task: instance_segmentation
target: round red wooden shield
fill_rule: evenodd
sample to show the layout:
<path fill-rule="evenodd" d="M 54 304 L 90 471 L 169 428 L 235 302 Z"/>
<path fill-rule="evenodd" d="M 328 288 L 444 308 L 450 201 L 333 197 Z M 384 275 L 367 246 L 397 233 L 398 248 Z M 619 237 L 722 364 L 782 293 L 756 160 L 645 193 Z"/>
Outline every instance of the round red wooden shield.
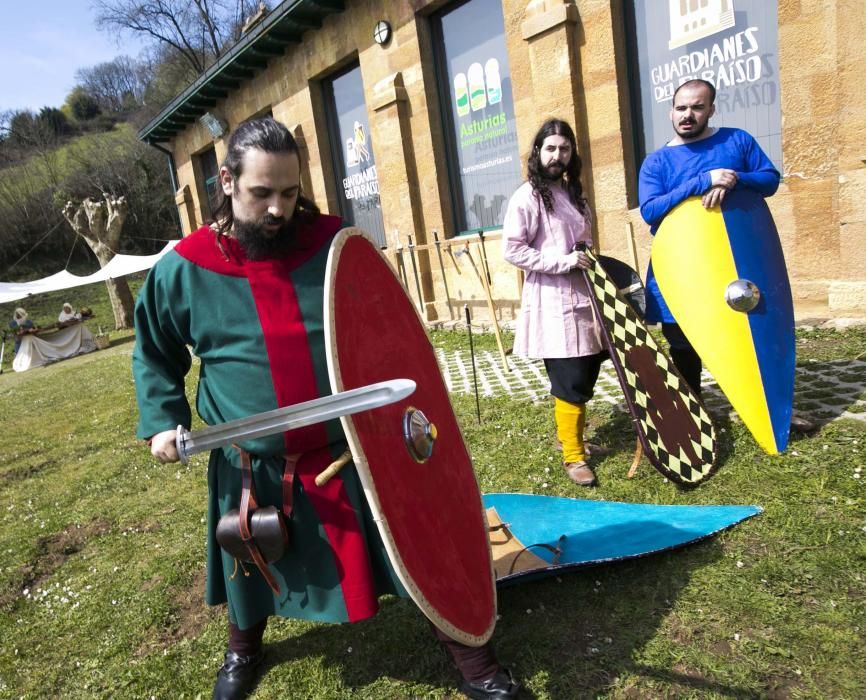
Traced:
<path fill-rule="evenodd" d="M 328 362 L 332 390 L 336 392 L 394 378 L 409 378 L 418 384 L 415 393 L 400 402 L 341 419 L 363 487 L 392 564 L 412 599 L 438 628 L 457 641 L 478 647 L 492 636 L 496 614 L 496 593 L 487 529 L 478 484 L 431 345 L 412 302 L 377 247 L 358 229 L 343 229 L 333 241 L 329 256 L 325 303 Z M 434 425 L 436 437 L 430 457 L 422 462 L 424 441 L 412 449 L 404 437 L 404 420 L 414 407 Z"/>

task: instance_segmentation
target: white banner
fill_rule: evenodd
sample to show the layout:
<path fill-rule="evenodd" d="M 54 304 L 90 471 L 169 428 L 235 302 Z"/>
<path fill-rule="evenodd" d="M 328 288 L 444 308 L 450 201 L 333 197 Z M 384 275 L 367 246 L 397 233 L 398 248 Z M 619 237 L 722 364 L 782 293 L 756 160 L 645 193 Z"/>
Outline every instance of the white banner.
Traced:
<path fill-rule="evenodd" d="M 0 303 L 7 303 L 36 294 L 76 287 L 121 277 L 137 272 L 149 269 L 162 257 L 167 253 L 172 250 L 179 240 L 169 241 L 159 253 L 148 256 L 124 255 L 118 254 L 104 267 L 88 276 L 77 276 L 66 271 L 62 271 L 48 277 L 28 282 L 0 282 Z"/>

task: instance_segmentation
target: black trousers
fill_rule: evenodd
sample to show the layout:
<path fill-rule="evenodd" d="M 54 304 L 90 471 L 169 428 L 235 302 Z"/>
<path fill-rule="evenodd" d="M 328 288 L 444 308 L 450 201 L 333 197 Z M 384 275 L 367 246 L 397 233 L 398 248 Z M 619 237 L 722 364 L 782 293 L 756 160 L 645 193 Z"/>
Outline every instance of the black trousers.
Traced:
<path fill-rule="evenodd" d="M 571 358 L 558 358 L 544 359 L 544 363 L 551 385 L 551 395 L 564 401 L 574 404 L 585 404 L 592 398 L 602 362 L 609 357 L 605 350 L 597 354 Z"/>
<path fill-rule="evenodd" d="M 697 396 L 701 397 L 701 384 L 700 380 L 702 364 L 700 357 L 686 338 L 678 324 L 674 323 L 662 323 L 662 332 L 669 344 L 670 355 L 674 364 L 682 376 Z"/>

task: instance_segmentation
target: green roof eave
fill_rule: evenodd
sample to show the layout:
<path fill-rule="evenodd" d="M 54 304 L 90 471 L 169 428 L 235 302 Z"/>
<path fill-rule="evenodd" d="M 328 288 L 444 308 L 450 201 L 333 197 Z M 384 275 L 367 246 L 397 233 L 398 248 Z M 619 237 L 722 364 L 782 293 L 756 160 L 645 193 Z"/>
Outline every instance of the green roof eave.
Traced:
<path fill-rule="evenodd" d="M 301 43 L 304 32 L 320 28 L 325 17 L 342 12 L 345 8 L 345 0 L 285 0 L 267 15 L 233 46 L 137 133 L 138 138 L 145 142 L 168 141 L 192 121 L 206 112 L 209 105 L 213 106 L 215 99 L 228 96 L 227 88 L 233 87 L 264 69 L 269 59 L 283 53 L 287 45 Z"/>

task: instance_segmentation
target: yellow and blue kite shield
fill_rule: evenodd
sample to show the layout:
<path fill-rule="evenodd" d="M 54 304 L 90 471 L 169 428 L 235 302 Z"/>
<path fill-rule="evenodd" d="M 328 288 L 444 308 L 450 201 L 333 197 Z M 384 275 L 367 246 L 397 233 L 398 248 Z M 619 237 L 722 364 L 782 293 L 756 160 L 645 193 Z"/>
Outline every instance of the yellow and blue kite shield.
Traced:
<path fill-rule="evenodd" d="M 778 233 L 765 199 L 753 190 L 730 190 L 720 207 L 705 210 L 699 197 L 688 198 L 669 213 L 659 228 L 652 245 L 652 264 L 660 290 L 672 314 L 714 378 L 760 446 L 771 455 L 781 452 L 787 447 L 792 412 L 795 365 L 794 321 L 792 296 Z"/>

